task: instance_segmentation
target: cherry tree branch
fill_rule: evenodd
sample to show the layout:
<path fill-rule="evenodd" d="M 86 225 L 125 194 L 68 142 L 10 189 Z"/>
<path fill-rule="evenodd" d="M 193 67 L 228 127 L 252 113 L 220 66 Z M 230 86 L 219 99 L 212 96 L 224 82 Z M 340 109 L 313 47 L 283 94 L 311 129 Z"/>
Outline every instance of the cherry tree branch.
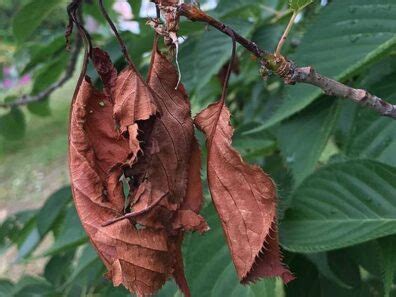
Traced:
<path fill-rule="evenodd" d="M 302 67 L 300 68 L 295 68 L 292 74 L 291 81 L 309 84 L 316 86 L 322 89 L 326 95 L 340 97 L 354 101 L 354 102 L 372 109 L 382 115 L 396 119 L 396 106 L 374 95 L 363 89 L 356 89 L 324 76 L 318 73 L 311 67 Z"/>
<path fill-rule="evenodd" d="M 184 3 L 178 6 L 178 11 L 179 15 L 184 16 L 190 20 L 206 23 L 227 35 L 235 38 L 236 41 L 260 59 L 263 68 L 269 69 L 274 72 L 282 78 L 286 84 L 303 83 L 313 85 L 322 89 L 326 95 L 340 97 L 351 100 L 354 102 L 372 109 L 383 116 L 390 117 L 396 120 L 396 106 L 362 89 L 355 89 L 318 73 L 311 67 L 297 67 L 293 62 L 282 56 L 271 53 L 260 48 L 253 42 L 243 37 L 226 25 L 208 15 L 197 7 L 193 5 Z"/>
<path fill-rule="evenodd" d="M 196 5 L 184 4 L 179 5 L 177 11 L 179 15 L 184 16 L 192 21 L 198 21 L 208 24 L 232 38 L 260 59 L 262 68 L 271 70 L 281 77 L 287 84 L 303 83 L 313 85 L 322 89 L 327 95 L 340 97 L 354 101 L 354 102 L 372 109 L 382 115 L 396 119 L 396 106 L 362 89 L 355 89 L 318 73 L 311 67 L 298 67 L 291 61 L 280 54 L 280 48 L 276 54 L 264 50 L 257 46 L 257 44 L 245 38 L 226 25 L 203 12 Z M 29 103 L 42 101 L 71 78 L 75 70 L 79 53 L 82 47 L 82 39 L 77 34 L 75 45 L 72 51 L 68 66 L 62 78 L 41 92 L 35 95 L 24 95 L 14 101 L 7 103 L 0 103 L 0 107 L 7 108 L 24 105 Z M 157 0 L 152 1 L 157 3 Z"/>
<path fill-rule="evenodd" d="M 264 58 L 268 56 L 273 56 L 271 53 L 261 49 L 253 42 L 246 39 L 232 29 L 221 22 L 208 15 L 196 6 L 189 4 L 182 3 L 178 7 L 178 14 L 187 18 L 192 21 L 196 21 L 206 23 L 227 35 L 235 38 L 236 42 L 240 44 L 255 55 L 256 57 L 260 58 Z"/>
<path fill-rule="evenodd" d="M 80 36 L 76 33 L 76 39 L 73 47 L 70 54 L 70 58 L 68 64 L 64 73 L 62 77 L 56 82 L 52 84 L 42 91 L 34 95 L 23 95 L 13 101 L 4 103 L 0 103 L 0 108 L 9 108 L 26 105 L 30 103 L 43 101 L 56 90 L 62 86 L 70 79 L 71 79 L 74 73 L 76 66 L 79 54 L 82 47 L 82 41 Z"/>

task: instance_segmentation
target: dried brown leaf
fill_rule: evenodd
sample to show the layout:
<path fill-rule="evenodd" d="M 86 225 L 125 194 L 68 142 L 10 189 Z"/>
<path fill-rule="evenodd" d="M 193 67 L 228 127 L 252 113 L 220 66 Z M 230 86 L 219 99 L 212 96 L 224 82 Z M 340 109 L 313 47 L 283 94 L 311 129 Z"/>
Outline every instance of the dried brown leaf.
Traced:
<path fill-rule="evenodd" d="M 110 58 L 108 54 L 104 51 L 103 51 L 98 48 L 92 48 L 92 60 L 93 64 L 101 79 L 104 84 L 104 92 L 113 102 L 112 94 L 114 91 L 117 79 L 117 71 L 112 63 Z"/>
<path fill-rule="evenodd" d="M 181 250 L 181 244 L 184 231 L 189 230 L 203 232 L 208 229 L 205 221 L 199 214 L 202 202 L 202 188 L 200 176 L 200 151 L 194 135 L 194 129 L 188 97 L 182 85 L 175 89 L 178 79 L 178 74 L 173 64 L 159 52 L 155 43 L 152 56 L 151 65 L 148 76 L 148 85 L 152 88 L 159 116 L 154 120 L 149 138 L 145 140 L 144 154 L 145 158 L 137 163 L 137 169 L 143 162 L 145 170 L 143 175 L 147 183 L 142 183 L 136 192 L 142 193 L 138 201 L 136 197 L 132 200 L 137 201 L 132 209 L 141 209 L 163 196 L 159 204 L 148 216 L 136 219 L 139 224 L 167 229 L 171 235 L 170 239 L 173 243 L 174 277 L 179 286 L 186 296 L 190 295 L 184 274 Z M 135 179 L 142 178 L 134 175 Z"/>
<path fill-rule="evenodd" d="M 74 199 L 80 218 L 89 237 L 109 271 L 108 275 L 113 281 L 115 285 L 124 284 L 128 289 L 141 295 L 147 294 L 158 290 L 172 272 L 172 267 L 169 262 L 169 257 L 162 256 L 170 253 L 167 233 L 163 230 L 140 230 L 126 220 L 118 222 L 110 226 L 102 227 L 106 222 L 123 214 L 124 202 L 122 187 L 119 179 L 122 174 L 121 165 L 127 162 L 129 151 L 128 142 L 117 133 L 112 115 L 112 106 L 110 101 L 102 94 L 93 89 L 89 81 L 85 80 L 81 86 L 72 109 L 69 152 L 70 172 Z M 104 106 L 99 102 L 105 102 Z"/>
<path fill-rule="evenodd" d="M 231 140 L 233 131 L 230 121 L 230 115 L 229 111 L 222 101 L 211 105 L 196 117 L 195 122 L 199 129 L 206 133 L 208 152 L 208 181 L 213 201 L 218 212 L 236 270 L 242 283 L 248 283 L 262 277 L 281 276 L 285 283 L 293 279 L 292 274 L 282 265 L 279 249 L 276 228 L 276 189 L 272 179 L 257 166 L 252 166 L 245 163 L 238 152 L 231 147 Z"/>
<path fill-rule="evenodd" d="M 74 199 L 79 216 L 90 239 L 108 269 L 107 275 L 115 285 L 123 285 L 140 296 L 150 295 L 159 290 L 169 277 L 173 276 L 185 295 L 189 297 L 189 289 L 184 275 L 181 248 L 184 231 L 189 230 L 206 231 L 207 226 L 203 218 L 198 214 L 202 203 L 202 189 L 200 177 L 200 152 L 195 139 L 188 98 L 182 86 L 175 90 L 178 76 L 174 67 L 155 47 L 147 85 L 133 67 L 129 67 L 118 76 L 107 54 L 95 48 L 93 52 L 93 62 L 104 84 L 104 93 L 95 90 L 87 77 L 82 83 L 72 106 L 69 137 L 69 155 L 70 173 Z M 120 178 L 124 175 L 130 178 L 130 203 L 125 214 L 125 199 Z"/>
<path fill-rule="evenodd" d="M 134 66 L 131 65 L 119 74 L 116 80 L 113 94 L 114 102 L 114 115 L 121 133 L 125 135 L 129 134 L 130 149 L 132 153 L 131 164 L 135 162 L 137 156 L 141 150 L 139 142 L 137 138 L 138 132 L 138 122 L 141 121 L 147 120 L 156 114 L 156 108 L 152 92 L 147 86 L 145 82 L 137 71 Z"/>
<path fill-rule="evenodd" d="M 178 78 L 177 72 L 173 64 L 157 50 L 156 44 L 153 51 L 152 59 L 147 82 L 153 93 L 158 115 L 151 123 L 150 127 L 144 127 L 142 138 L 144 145 L 143 156 L 127 174 L 140 184 L 136 190 L 132 199 L 134 212 L 144 209 L 154 201 L 159 201 L 160 206 L 153 212 L 153 217 L 147 216 L 137 222 L 144 224 L 150 224 L 154 227 L 170 228 L 176 215 L 178 221 L 179 212 L 191 210 L 190 216 L 194 216 L 197 221 L 203 223 L 202 219 L 198 214 L 202 200 L 202 188 L 200 178 L 200 152 L 195 140 L 193 122 L 191 118 L 190 104 L 182 84 L 175 89 Z M 185 228 L 182 223 L 180 227 Z M 185 229 L 195 229 L 191 227 Z"/>

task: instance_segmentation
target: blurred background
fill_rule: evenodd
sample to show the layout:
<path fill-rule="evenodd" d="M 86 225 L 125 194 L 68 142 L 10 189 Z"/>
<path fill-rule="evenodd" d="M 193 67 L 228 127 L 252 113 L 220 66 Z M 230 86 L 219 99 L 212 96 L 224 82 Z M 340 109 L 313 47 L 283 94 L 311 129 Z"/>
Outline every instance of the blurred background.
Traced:
<path fill-rule="evenodd" d="M 184 250 L 188 278 L 194 296 L 395 296 L 396 242 L 396 126 L 394 122 L 345 100 L 323 96 L 318 89 L 308 86 L 286 86 L 274 75 L 261 79 L 257 60 L 249 53 L 238 47 L 227 103 L 232 113 L 232 122 L 236 128 L 233 143 L 246 159 L 263 167 L 277 181 L 279 196 L 279 219 L 281 223 L 281 240 L 286 260 L 298 279 L 285 288 L 278 280 L 264 280 L 248 288 L 238 283 L 207 189 L 204 213 L 213 231 L 203 237 L 193 235 L 186 238 Z M 82 49 L 66 52 L 64 33 L 67 23 L 66 0 L 0 0 L 0 296 L 129 296 L 123 288 L 114 289 L 103 277 L 104 268 L 89 244 L 80 224 L 71 200 L 67 164 L 67 134 L 70 103 L 81 67 Z M 324 74 L 358 87 L 364 87 L 396 104 L 396 61 L 395 57 L 396 3 L 392 0 L 316 0 L 297 16 L 297 20 L 283 51 L 301 66 L 311 65 Z M 224 71 L 231 54 L 231 42 L 228 37 L 203 24 L 181 20 L 179 60 L 182 81 L 189 93 L 194 114 L 219 98 Z M 200 0 L 200 8 L 229 25 L 242 35 L 251 39 L 264 49 L 273 51 L 292 13 L 286 0 Z M 135 64 L 144 75 L 147 71 L 154 32 L 146 23 L 148 17 L 155 17 L 155 7 L 147 0 L 105 0 L 105 6 L 123 36 Z M 83 8 L 84 23 L 95 44 L 108 52 L 119 70 L 125 65 L 117 43 L 98 8 L 97 1 L 85 0 Z M 158 296 L 181 296 L 174 284 L 170 281 Z M 97 76 L 90 66 L 87 73 L 96 81 Z M 28 105 L 23 101 L 34 99 Z"/>

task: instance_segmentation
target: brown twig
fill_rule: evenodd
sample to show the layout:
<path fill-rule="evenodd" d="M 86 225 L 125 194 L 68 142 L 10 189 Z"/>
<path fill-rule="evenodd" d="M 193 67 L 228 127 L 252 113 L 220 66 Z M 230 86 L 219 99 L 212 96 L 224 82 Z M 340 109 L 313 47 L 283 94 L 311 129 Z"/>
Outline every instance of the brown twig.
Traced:
<path fill-rule="evenodd" d="M 133 64 L 129 55 L 126 45 L 124 41 L 118 32 L 117 28 L 116 27 L 112 21 L 105 8 L 103 2 L 103 0 L 99 0 L 99 6 L 102 13 L 106 20 L 110 26 L 119 43 L 120 46 L 125 59 L 130 66 L 133 65 Z"/>
<path fill-rule="evenodd" d="M 162 199 L 164 199 L 167 195 L 166 193 L 158 198 L 151 204 L 145 208 L 139 211 L 129 213 L 106 222 L 103 225 L 102 223 L 102 227 L 106 227 L 116 223 L 123 220 L 128 219 L 132 219 L 140 216 L 150 211 L 151 210 L 160 203 Z"/>
<path fill-rule="evenodd" d="M 76 25 L 78 30 L 79 37 L 83 41 L 84 45 L 84 54 L 82 63 L 82 67 L 80 73 L 74 92 L 72 99 L 71 109 L 75 101 L 78 94 L 79 89 L 85 77 L 88 66 L 89 57 L 92 55 L 92 42 L 91 38 L 89 34 L 86 30 L 83 25 L 84 21 L 83 22 L 82 12 L 81 8 L 82 2 L 81 0 L 74 0 L 68 5 L 67 10 L 69 18 L 69 23 L 66 29 L 65 35 L 67 42 L 67 47 L 69 44 L 69 37 L 73 30 L 73 26 Z M 71 126 L 69 123 L 69 127 Z M 71 118 L 68 119 L 71 120 Z"/>
<path fill-rule="evenodd" d="M 232 71 L 236 54 L 236 42 L 234 36 L 231 36 L 232 44 L 232 49 L 231 58 L 229 63 L 224 81 L 224 83 L 221 98 L 220 100 L 224 105 L 227 94 L 228 86 Z"/>
<path fill-rule="evenodd" d="M 264 58 L 268 55 L 273 55 L 266 51 L 259 48 L 255 43 L 251 41 L 246 39 L 232 29 L 221 22 L 213 18 L 205 13 L 200 9 L 196 6 L 189 4 L 182 3 L 184 4 L 179 5 L 178 10 L 179 14 L 186 17 L 192 21 L 197 21 L 206 23 L 212 26 L 222 32 L 226 34 L 232 38 L 234 37 L 236 42 L 240 44 L 255 55 L 260 58 Z"/>
<path fill-rule="evenodd" d="M 225 101 L 227 96 L 228 86 L 232 71 L 232 69 L 236 54 L 236 41 L 234 36 L 231 36 L 232 44 L 232 49 L 231 58 L 229 63 L 224 81 L 221 97 L 220 102 L 221 105 L 217 113 L 215 123 L 213 126 L 212 130 L 208 139 L 208 151 L 210 152 L 212 148 L 213 141 L 215 137 L 215 135 L 218 129 L 217 128 L 222 112 L 223 109 L 225 105 Z M 208 159 L 211 155 L 212 154 L 208 153 Z M 209 158 L 208 161 L 209 163 Z"/>
<path fill-rule="evenodd" d="M 234 36 L 236 41 L 261 60 L 262 66 L 274 72 L 278 75 L 288 84 L 303 83 L 313 85 L 322 89 L 327 95 L 336 96 L 351 100 L 357 103 L 370 108 L 381 115 L 396 119 L 396 106 L 372 94 L 365 90 L 352 88 L 318 73 L 311 67 L 296 67 L 294 63 L 282 56 L 278 56 L 261 49 L 253 42 L 243 37 L 233 30 L 221 22 L 209 16 L 197 7 L 190 4 L 181 4 L 178 8 L 178 13 L 193 21 L 197 21 L 209 24 L 230 37 Z"/>
<path fill-rule="evenodd" d="M 0 103 L 0 108 L 10 108 L 29 104 L 30 103 L 43 101 L 56 90 L 62 86 L 70 79 L 71 79 L 74 73 L 76 66 L 79 54 L 82 47 L 82 40 L 80 36 L 76 33 L 76 39 L 74 45 L 71 52 L 69 61 L 65 71 L 61 79 L 54 83 L 44 90 L 40 92 L 35 95 L 24 95 L 18 98 L 13 101 L 4 103 Z"/>
<path fill-rule="evenodd" d="M 359 104 L 370 108 L 382 115 L 396 119 L 396 105 L 391 104 L 363 89 L 357 89 L 350 87 L 332 79 L 325 77 L 318 73 L 311 67 L 302 67 L 300 68 L 295 68 L 291 77 L 291 81 L 309 84 L 316 86 L 322 89 L 326 95 L 340 97 L 351 100 Z"/>

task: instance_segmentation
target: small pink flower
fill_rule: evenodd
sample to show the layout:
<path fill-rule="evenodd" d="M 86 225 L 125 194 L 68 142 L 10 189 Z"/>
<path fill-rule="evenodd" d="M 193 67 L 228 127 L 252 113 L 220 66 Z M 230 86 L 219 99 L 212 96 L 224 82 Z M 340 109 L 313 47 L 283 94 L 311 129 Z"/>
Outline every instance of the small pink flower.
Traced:
<path fill-rule="evenodd" d="M 12 88 L 14 84 L 12 80 L 10 79 L 4 79 L 3 83 L 3 87 L 6 89 L 8 89 Z"/>
<path fill-rule="evenodd" d="M 120 1 L 118 0 L 118 1 L 114 3 L 113 8 L 117 13 L 121 15 L 121 17 L 125 20 L 131 20 L 133 17 L 132 11 L 130 5 L 124 0 L 125 1 Z M 135 12 L 136 15 L 140 14 L 138 13 L 140 12 Z"/>
<path fill-rule="evenodd" d="M 23 75 L 19 81 L 19 85 L 23 86 L 29 84 L 31 82 L 31 78 L 29 74 L 25 74 L 24 77 Z"/>
<path fill-rule="evenodd" d="M 4 76 L 10 76 L 12 72 L 12 68 L 10 67 L 3 67 L 3 72 Z"/>

